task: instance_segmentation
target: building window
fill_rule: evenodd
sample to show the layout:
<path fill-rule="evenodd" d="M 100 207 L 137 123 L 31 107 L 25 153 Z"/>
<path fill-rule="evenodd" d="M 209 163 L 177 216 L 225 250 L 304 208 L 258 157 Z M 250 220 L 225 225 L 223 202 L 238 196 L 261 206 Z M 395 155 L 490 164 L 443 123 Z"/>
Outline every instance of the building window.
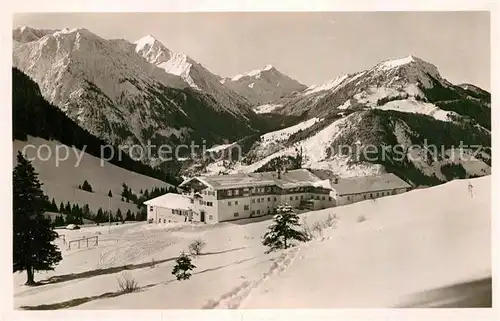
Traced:
<path fill-rule="evenodd" d="M 329 201 L 331 202 L 333 200 L 332 197 L 329 197 Z"/>
<path fill-rule="evenodd" d="M 252 203 L 255 203 L 255 199 L 252 199 Z"/>
<path fill-rule="evenodd" d="M 249 205 L 244 205 L 244 210 L 249 210 Z"/>
<path fill-rule="evenodd" d="M 278 198 L 274 197 L 274 201 L 277 201 L 277 199 Z"/>
<path fill-rule="evenodd" d="M 269 203 L 271 200 L 271 198 L 269 196 L 267 200 Z"/>
<path fill-rule="evenodd" d="M 318 196 L 316 196 L 316 200 L 319 200 L 321 198 Z"/>
<path fill-rule="evenodd" d="M 209 220 L 213 220 L 213 215 L 209 215 Z"/>
<path fill-rule="evenodd" d="M 150 206 L 150 211 L 153 211 L 153 206 Z"/>
<path fill-rule="evenodd" d="M 294 200 L 293 199 L 292 195 L 291 197 L 290 195 L 290 201 Z"/>
<path fill-rule="evenodd" d="M 303 195 L 302 196 L 301 194 L 300 199 L 303 200 Z"/>
<path fill-rule="evenodd" d="M 295 200 L 298 200 L 299 199 L 298 196 L 295 196 Z"/>
<path fill-rule="evenodd" d="M 173 208 L 172 210 L 172 214 L 175 214 L 175 210 Z"/>
<path fill-rule="evenodd" d="M 323 195 L 322 200 L 326 200 L 326 197 L 324 196 Z"/>
<path fill-rule="evenodd" d="M 347 198 L 347 200 L 350 200 L 351 199 L 349 195 Z"/>
<path fill-rule="evenodd" d="M 239 213 L 234 213 L 234 217 L 238 217 L 239 215 Z"/>
<path fill-rule="evenodd" d="M 228 190 L 227 193 L 228 196 L 232 196 L 232 191 L 230 190 Z"/>
<path fill-rule="evenodd" d="M 236 195 L 234 196 L 239 195 L 239 190 L 235 189 L 237 190 L 234 190 L 234 195 Z"/>
<path fill-rule="evenodd" d="M 228 206 L 231 206 L 232 205 L 231 201 L 228 201 Z"/>
<path fill-rule="evenodd" d="M 363 195 L 363 198 L 366 199 L 366 195 Z"/>
<path fill-rule="evenodd" d="M 238 201 L 235 201 L 235 205 L 238 205 Z"/>
<path fill-rule="evenodd" d="M 260 214 L 260 210 L 257 210 L 257 214 Z"/>
<path fill-rule="evenodd" d="M 257 203 L 260 203 L 260 198 L 258 198 L 257 201 Z"/>
<path fill-rule="evenodd" d="M 255 210 L 252 210 L 251 215 L 254 215 L 255 214 Z"/>
<path fill-rule="evenodd" d="M 194 199 L 190 199 L 190 203 L 193 204 L 194 204 Z"/>

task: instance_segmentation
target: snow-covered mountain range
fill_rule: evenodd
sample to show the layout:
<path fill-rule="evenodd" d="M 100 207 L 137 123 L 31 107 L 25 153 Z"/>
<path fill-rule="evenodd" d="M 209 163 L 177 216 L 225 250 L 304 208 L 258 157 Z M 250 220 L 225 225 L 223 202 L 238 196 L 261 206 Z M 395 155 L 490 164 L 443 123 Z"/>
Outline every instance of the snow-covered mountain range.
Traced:
<path fill-rule="evenodd" d="M 254 105 L 261 105 L 280 98 L 287 94 L 297 91 L 305 90 L 306 86 L 284 74 L 271 65 L 267 65 L 261 69 L 257 69 L 241 74 L 235 76 L 231 78 L 227 77 L 220 80 L 220 82 L 246 98 Z"/>
<path fill-rule="evenodd" d="M 249 106 L 249 102 L 244 98 L 229 88 L 221 84 L 219 80 L 220 76 L 214 74 L 188 56 L 184 54 L 172 52 L 159 41 L 151 35 L 147 35 L 134 43 L 136 45 L 135 50 L 138 54 L 144 57 L 150 63 L 162 69 L 167 73 L 181 77 L 190 87 L 207 93 L 214 97 L 222 106 L 230 111 L 239 112 L 239 109 Z"/>
<path fill-rule="evenodd" d="M 93 134 L 109 141 L 127 146 L 134 144 L 146 144 L 148 140 L 159 142 L 182 142 L 205 139 L 208 143 L 238 138 L 257 131 L 258 119 L 245 99 L 220 84 L 218 78 L 187 57 L 172 53 L 150 36 L 134 44 L 125 40 L 106 40 L 85 29 L 40 30 L 24 27 L 13 30 L 13 65 L 37 82 L 44 97 L 51 103 L 61 108 L 67 115 Z"/>
<path fill-rule="evenodd" d="M 330 170 L 342 177 L 385 171 L 391 171 L 416 184 L 432 184 L 456 177 L 479 176 L 489 173 L 491 150 L 491 95 L 479 87 L 469 84 L 454 85 L 441 76 L 435 65 L 413 55 L 381 62 L 369 69 L 335 77 L 324 83 L 308 87 L 285 75 L 270 65 L 229 78 L 216 75 L 186 55 L 173 52 L 150 34 L 134 42 L 119 39 L 106 40 L 85 29 L 42 30 L 23 27 L 14 30 L 14 65 L 37 82 L 44 97 L 62 110 L 82 127 L 101 138 L 127 146 L 133 143 L 179 143 L 205 140 L 208 145 L 231 146 L 244 142 L 244 158 L 237 161 L 223 161 L 207 163 L 183 162 L 181 174 L 189 174 L 201 170 L 206 173 L 273 170 L 279 160 L 297 167 L 297 152 L 300 151 L 300 166 Z M 340 146 L 350 146 L 355 150 L 370 146 L 402 146 L 405 150 L 403 160 L 368 160 L 335 151 Z M 413 154 L 426 155 L 425 151 L 408 151 L 411 144 L 421 144 L 425 139 L 445 149 L 439 159 L 414 159 Z M 460 143 L 482 145 L 484 149 L 466 162 L 451 159 L 448 154 L 456 150 Z M 219 154 L 225 148 L 216 148 Z"/>
<path fill-rule="evenodd" d="M 296 125 L 258 137 L 247 151 L 244 160 L 237 162 L 221 161 L 210 164 L 206 167 L 206 173 L 235 172 L 249 172 L 274 169 L 277 163 L 297 166 L 296 160 L 299 155 L 303 167 L 329 170 L 340 176 L 356 176 L 391 171 L 416 184 L 434 184 L 457 177 L 480 176 L 490 173 L 491 139 L 490 129 L 491 123 L 490 96 L 486 91 L 471 85 L 455 86 L 441 76 L 436 66 L 414 56 L 381 62 L 370 69 L 338 77 L 323 84 L 310 87 L 259 107 L 261 113 L 276 113 L 301 117 L 303 121 Z M 370 160 L 352 152 L 375 147 L 376 156 Z M 440 149 L 436 156 L 430 157 L 424 147 L 424 141 Z M 483 146 L 480 152 L 466 147 L 462 156 L 459 151 L 460 144 Z M 397 158 L 395 148 L 400 148 L 402 157 Z M 412 149 L 412 144 L 421 147 Z M 383 150 L 390 146 L 388 153 Z M 342 152 L 349 147 L 350 152 Z"/>

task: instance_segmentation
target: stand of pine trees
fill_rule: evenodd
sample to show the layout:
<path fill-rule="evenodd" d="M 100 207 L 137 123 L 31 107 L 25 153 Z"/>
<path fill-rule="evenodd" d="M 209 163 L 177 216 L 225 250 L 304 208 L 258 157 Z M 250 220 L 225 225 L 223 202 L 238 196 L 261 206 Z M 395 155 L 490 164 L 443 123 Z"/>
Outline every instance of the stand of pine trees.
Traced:
<path fill-rule="evenodd" d="M 143 192 L 142 188 L 138 197 L 125 182 L 122 185 L 122 190 L 121 197 L 122 201 L 131 202 L 137 205 L 140 210 L 143 206 L 144 201 L 163 195 L 169 193 L 178 193 L 177 189 L 173 187 L 168 187 L 170 188 L 164 187 L 156 187 L 150 191 L 146 189 Z"/>
<path fill-rule="evenodd" d="M 93 192 L 93 190 L 91 186 L 88 182 L 89 181 L 85 180 L 82 185 L 79 185 L 78 188 L 85 191 L 92 192 Z"/>
<path fill-rule="evenodd" d="M 271 252 L 278 249 L 286 249 L 292 246 L 294 241 L 305 242 L 309 240 L 309 239 L 305 233 L 294 228 L 300 226 L 298 214 L 294 213 L 292 207 L 287 205 L 280 205 L 277 209 L 277 214 L 274 215 L 273 222 L 269 227 L 263 238 L 263 245 L 269 247 L 267 252 Z"/>
<path fill-rule="evenodd" d="M 42 184 L 38 181 L 38 175 L 29 161 L 19 152 L 17 156 L 17 164 L 13 172 L 13 272 L 27 271 L 27 285 L 35 285 L 34 276 L 35 271 L 52 270 L 62 259 L 61 253 L 58 248 L 53 242 L 59 235 L 54 231 L 50 220 L 45 217 L 45 209 L 48 199 L 41 189 Z"/>

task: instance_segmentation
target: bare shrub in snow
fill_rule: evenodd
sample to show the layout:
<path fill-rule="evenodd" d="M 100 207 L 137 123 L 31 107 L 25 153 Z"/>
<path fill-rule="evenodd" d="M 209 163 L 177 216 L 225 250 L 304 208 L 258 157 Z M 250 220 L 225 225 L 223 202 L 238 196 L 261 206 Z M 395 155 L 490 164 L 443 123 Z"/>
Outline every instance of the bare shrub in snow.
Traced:
<path fill-rule="evenodd" d="M 189 251 L 192 255 L 200 255 L 202 250 L 205 246 L 206 244 L 207 243 L 200 239 L 196 239 L 198 240 L 194 240 L 188 247 Z"/>
<path fill-rule="evenodd" d="M 362 215 L 361 215 L 357 218 L 357 222 L 360 223 L 366 221 L 366 218 Z"/>
<path fill-rule="evenodd" d="M 319 221 L 316 221 L 313 225 L 312 230 L 320 237 L 322 237 L 323 234 L 323 230 L 325 227 L 324 223 Z"/>
<path fill-rule="evenodd" d="M 118 283 L 120 291 L 120 292 L 124 293 L 128 293 L 135 292 L 139 290 L 139 286 L 137 282 L 130 274 L 126 273 L 125 273 L 120 277 L 118 279 Z"/>
<path fill-rule="evenodd" d="M 302 233 L 306 236 L 307 240 L 311 240 L 315 237 L 314 236 L 313 232 L 311 228 L 305 220 L 304 220 L 302 224 Z"/>
<path fill-rule="evenodd" d="M 333 216 L 330 214 L 329 214 L 327 219 L 324 221 L 325 227 L 333 227 L 335 225 L 337 218 L 336 214 L 333 214 Z"/>
<path fill-rule="evenodd" d="M 150 267 L 153 268 L 157 267 L 156 266 L 156 262 L 154 258 L 152 258 Z"/>

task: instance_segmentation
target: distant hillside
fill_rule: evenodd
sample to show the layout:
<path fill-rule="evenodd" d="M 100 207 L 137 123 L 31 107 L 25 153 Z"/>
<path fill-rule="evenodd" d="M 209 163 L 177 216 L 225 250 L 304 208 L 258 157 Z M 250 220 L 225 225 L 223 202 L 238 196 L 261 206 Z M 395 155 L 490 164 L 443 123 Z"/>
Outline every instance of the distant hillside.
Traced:
<path fill-rule="evenodd" d="M 83 205 L 88 204 L 92 211 L 97 211 L 100 207 L 104 210 L 110 209 L 114 212 L 119 208 L 124 213 L 129 209 L 135 213 L 139 211 L 138 207 L 132 202 L 121 201 L 122 184 L 126 183 L 133 193 L 139 196 L 141 190 L 150 192 L 155 188 L 168 188 L 176 186 L 177 180 L 167 177 L 159 170 L 133 160 L 124 153 L 118 158 L 118 152 L 110 162 L 105 161 L 101 167 L 100 148 L 108 144 L 81 128 L 64 114 L 60 109 L 49 104 L 41 95 L 36 84 L 32 80 L 17 69 L 13 69 L 13 163 L 15 167 L 17 152 L 24 149 L 28 145 L 32 145 L 25 149 L 25 154 L 31 159 L 43 185 L 44 192 L 59 205 L 60 202 Z M 58 147 L 70 146 L 67 158 L 56 165 L 55 152 Z M 86 179 L 94 189 L 91 193 L 78 188 Z M 82 150 L 86 150 L 79 164 L 75 167 Z M 104 157 L 112 156 L 106 152 L 111 149 L 105 149 Z M 62 148 L 60 158 L 66 158 Z M 109 190 L 113 193 L 113 197 L 108 197 Z M 48 152 L 52 153 L 52 157 L 48 157 Z M 42 145 L 47 146 L 40 149 Z"/>
<path fill-rule="evenodd" d="M 42 96 L 38 86 L 32 79 L 14 67 L 12 70 L 13 90 L 12 106 L 13 118 L 13 139 L 26 141 L 28 136 L 38 137 L 50 140 L 56 140 L 63 144 L 70 146 L 74 146 L 82 151 L 85 145 L 85 152 L 96 157 L 101 157 L 101 146 L 109 146 L 107 142 L 94 136 L 87 131 L 83 129 L 58 108 L 47 102 Z M 120 158 L 118 152 L 112 155 L 110 147 L 103 150 L 102 156 L 106 159 L 111 159 L 110 163 L 125 169 L 164 181 L 174 185 L 180 182 L 173 177 L 169 177 L 160 170 L 131 159 L 127 153 L 122 153 Z M 115 146 L 112 148 L 116 151 L 119 149 Z"/>

